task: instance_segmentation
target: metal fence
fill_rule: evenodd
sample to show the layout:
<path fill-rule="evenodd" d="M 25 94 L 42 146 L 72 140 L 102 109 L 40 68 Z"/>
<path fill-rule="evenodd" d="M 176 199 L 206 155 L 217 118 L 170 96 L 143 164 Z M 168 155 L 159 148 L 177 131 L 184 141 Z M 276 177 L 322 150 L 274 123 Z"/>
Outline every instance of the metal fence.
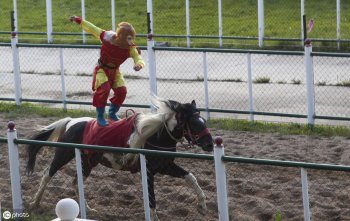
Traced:
<path fill-rule="evenodd" d="M 196 196 L 181 179 L 171 178 L 164 176 L 157 176 L 155 184 L 159 218 L 169 220 L 247 220 L 251 219 L 266 220 L 276 219 L 279 213 L 284 219 L 299 220 L 344 220 L 349 219 L 348 210 L 348 176 L 349 166 L 345 166 L 288 161 L 257 159 L 224 155 L 223 147 L 218 143 L 214 155 L 187 153 L 167 153 L 159 151 L 148 152 L 147 150 L 134 149 L 133 153 L 139 152 L 143 154 L 158 154 L 165 157 L 171 156 L 176 157 L 176 162 L 188 169 L 197 177 L 198 183 L 205 193 L 208 210 L 206 214 L 200 214 L 196 208 Z M 106 220 L 143 220 L 145 216 L 143 210 L 141 177 L 122 171 L 114 171 L 98 166 L 85 183 L 84 191 L 87 201 L 91 207 L 99 209 L 95 212 L 88 212 L 87 217 L 91 219 Z M 75 186 L 71 182 L 77 174 L 73 162 L 55 175 L 45 192 L 41 205 L 33 210 L 28 210 L 28 204 L 32 199 L 38 185 L 44 169 L 48 164 L 53 152 L 51 148 L 45 149 L 38 159 L 36 172 L 30 177 L 24 176 L 24 150 L 19 145 L 21 182 L 11 182 L 19 188 L 17 197 L 23 196 L 24 207 L 21 212 L 29 215 L 30 220 L 52 219 L 55 205 L 60 199 L 67 197 L 75 197 Z M 86 148 L 87 146 L 81 145 L 50 142 L 41 142 L 17 138 L 14 131 L 9 130 L 7 138 L 0 137 L 0 143 L 8 143 L 9 151 L 17 150 L 17 144 L 39 144 L 53 147 L 78 148 Z M 5 201 L 1 208 L 11 211 L 11 203 L 16 204 L 11 198 L 9 186 L 9 181 L 5 177 L 1 177 L 0 193 Z M 129 150 L 109 147 L 89 146 L 91 149 L 124 152 Z M 0 159 L 0 163 L 8 169 L 9 165 L 7 159 Z M 6 146 L 1 144 L 3 156 L 8 154 Z M 11 173 L 18 173 L 11 165 Z M 10 176 L 10 172 L 3 167 L 4 171 Z M 10 159 L 17 156 L 11 154 Z M 18 160 L 14 159 L 10 164 Z"/>
<path fill-rule="evenodd" d="M 140 36 L 147 34 L 147 12 L 151 13 L 153 32 L 158 37 L 158 41 L 167 41 L 173 46 L 190 46 L 199 47 L 203 46 L 240 47 L 264 46 L 269 47 L 293 47 L 297 49 L 302 48 L 304 32 L 302 18 L 304 14 L 315 21 L 315 29 L 308 35 L 319 42 L 318 46 L 324 50 L 341 49 L 346 50 L 350 37 L 347 15 L 350 2 L 342 0 L 330 1 L 304 0 L 299 1 L 289 0 L 266 0 L 234 1 L 226 0 L 210 1 L 190 0 L 167 3 L 150 0 L 146 1 L 136 0 L 128 2 L 115 0 L 100 3 L 88 1 L 74 1 L 68 2 L 47 0 L 43 1 L 28 1 L 6 0 L 0 6 L 0 17 L 2 21 L 7 21 L 0 24 L 1 41 L 9 41 L 10 23 L 10 11 L 15 10 L 16 29 L 20 34 L 20 42 L 52 42 L 56 43 L 69 42 L 92 42 L 89 36 L 82 35 L 79 29 L 67 22 L 70 15 L 79 15 L 107 29 L 115 29 L 115 24 L 122 20 L 126 20 L 133 23 Z M 145 39 L 140 41 L 145 45 Z"/>
<path fill-rule="evenodd" d="M 155 92 L 160 96 L 186 102 L 195 99 L 199 107 L 208 112 L 207 117 L 222 117 L 277 121 L 289 121 L 307 123 L 316 119 L 317 123 L 333 123 L 326 120 L 335 120 L 334 123 L 345 123 L 350 120 L 350 104 L 348 98 L 350 77 L 347 65 L 350 55 L 336 53 L 311 53 L 307 62 L 304 52 L 204 49 L 200 49 L 151 47 L 151 53 L 155 53 L 154 68 L 155 80 L 150 79 L 151 74 L 149 64 L 140 72 L 134 73 L 130 59 L 120 67 L 124 74 L 129 88 L 125 106 L 148 108 L 150 91 Z M 58 103 L 62 107 L 77 108 L 81 104 L 91 104 L 91 85 L 92 71 L 97 59 L 99 46 L 49 45 L 18 44 L 18 52 L 19 62 L 13 66 L 13 51 L 10 47 L 0 47 L 3 56 L 0 57 L 2 85 L 1 90 L 1 100 L 39 101 L 46 103 Z M 143 48 L 142 55 L 148 64 L 150 51 Z M 13 67 L 18 67 L 18 74 L 13 74 Z M 155 89 L 150 89 L 151 83 Z"/>

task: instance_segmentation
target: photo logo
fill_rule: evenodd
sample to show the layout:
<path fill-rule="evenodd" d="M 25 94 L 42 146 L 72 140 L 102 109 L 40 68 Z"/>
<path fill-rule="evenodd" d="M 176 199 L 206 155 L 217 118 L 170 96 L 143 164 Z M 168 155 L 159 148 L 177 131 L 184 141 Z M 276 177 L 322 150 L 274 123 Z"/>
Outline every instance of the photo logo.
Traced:
<path fill-rule="evenodd" d="M 3 214 L 2 213 L 4 219 L 6 220 L 10 219 L 12 215 L 11 216 L 11 212 L 7 211 L 4 211 Z"/>

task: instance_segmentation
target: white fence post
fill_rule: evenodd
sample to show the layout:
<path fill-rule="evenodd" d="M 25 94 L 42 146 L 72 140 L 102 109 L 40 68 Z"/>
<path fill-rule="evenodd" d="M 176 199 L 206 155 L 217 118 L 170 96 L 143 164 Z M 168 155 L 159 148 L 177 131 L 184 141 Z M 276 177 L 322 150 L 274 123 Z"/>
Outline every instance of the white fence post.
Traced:
<path fill-rule="evenodd" d="M 222 34 L 223 36 L 222 31 L 222 1 L 220 0 L 218 0 L 218 24 L 219 40 L 219 44 L 221 48 L 222 46 Z"/>
<path fill-rule="evenodd" d="M 143 196 L 145 215 L 145 219 L 146 221 L 150 221 L 151 220 L 150 215 L 149 196 L 148 187 L 148 183 L 147 168 L 146 159 L 144 154 L 140 154 L 141 175 L 142 181 Z"/>
<path fill-rule="evenodd" d="M 341 11 L 340 4 L 341 4 L 340 0 L 337 0 L 336 3 L 336 12 L 337 28 L 337 42 L 338 40 L 337 45 L 338 49 L 340 49 L 340 43 L 341 33 L 340 29 L 341 17 L 340 19 Z"/>
<path fill-rule="evenodd" d="M 81 16 L 84 21 L 85 19 L 85 0 L 81 0 Z M 83 43 L 85 44 L 86 42 L 86 34 L 84 30 L 82 32 Z"/>
<path fill-rule="evenodd" d="M 205 100 L 206 118 L 206 119 L 210 119 L 210 113 L 208 109 L 209 109 L 209 100 L 208 83 L 208 68 L 207 57 L 207 53 L 205 52 L 203 52 L 203 65 L 204 83 Z"/>
<path fill-rule="evenodd" d="M 13 212 L 18 213 L 22 213 L 23 211 L 22 193 L 21 190 L 20 170 L 19 157 L 19 153 L 17 145 L 14 142 L 15 139 L 17 139 L 17 131 L 16 131 L 14 122 L 10 121 L 8 124 L 8 129 L 7 134 L 8 142 L 9 162 L 10 170 L 11 188 L 12 192 Z"/>
<path fill-rule="evenodd" d="M 264 0 L 258 0 L 258 29 L 259 37 L 258 35 L 259 43 L 259 47 L 263 47 L 264 43 L 263 40 L 264 42 Z"/>
<path fill-rule="evenodd" d="M 254 109 L 253 91 L 253 90 L 252 69 L 251 66 L 251 53 L 247 53 L 247 62 L 248 80 L 248 85 L 249 103 L 249 109 L 250 113 L 249 118 L 250 121 L 254 121 L 254 113 L 253 115 Z"/>
<path fill-rule="evenodd" d="M 307 120 L 309 125 L 314 125 L 315 117 L 315 101 L 314 86 L 314 82 L 313 63 L 311 54 L 312 50 L 312 47 L 310 39 L 306 39 L 305 42 L 305 58 L 306 76 L 306 80 L 307 100 Z"/>
<path fill-rule="evenodd" d="M 46 13 L 47 29 L 47 39 L 48 43 L 52 43 L 53 42 L 52 33 L 53 28 L 52 27 L 52 4 L 51 0 L 46 0 Z"/>
<path fill-rule="evenodd" d="M 307 171 L 303 168 L 301 168 L 301 172 L 302 190 L 303 203 L 304 213 L 304 221 L 310 221 L 310 212 L 309 203 L 308 188 L 308 184 Z"/>
<path fill-rule="evenodd" d="M 219 221 L 229 221 L 228 208 L 227 190 L 226 175 L 225 165 L 222 160 L 222 156 L 224 156 L 224 147 L 222 144 L 222 138 L 220 137 L 216 137 L 215 140 L 214 154 L 216 179 L 218 208 L 219 217 Z"/>
<path fill-rule="evenodd" d="M 86 203 L 84 193 L 84 188 L 82 170 L 81 153 L 79 149 L 75 148 L 76 169 L 77 173 L 77 181 L 79 196 L 80 212 L 81 218 L 86 219 Z"/>
<path fill-rule="evenodd" d="M 13 0 L 13 9 L 14 13 L 13 17 L 14 21 L 13 26 L 14 24 L 14 29 L 12 31 L 17 33 L 18 31 L 18 25 L 17 10 L 17 0 Z M 16 37 L 16 41 L 18 40 Z"/>
<path fill-rule="evenodd" d="M 147 43 L 148 63 L 149 78 L 150 88 L 150 92 L 151 96 L 156 95 L 157 95 L 157 82 L 156 75 L 155 52 L 153 48 L 155 44 L 154 40 L 153 39 L 153 11 L 152 0 L 147 0 L 148 27 Z M 154 112 L 156 111 L 152 104 L 151 107 L 151 111 Z"/>
<path fill-rule="evenodd" d="M 305 14 L 305 7 L 304 0 L 301 0 L 301 46 L 304 46 L 304 23 L 303 18 Z"/>
<path fill-rule="evenodd" d="M 189 4 L 189 0 L 186 0 L 186 32 L 187 38 L 186 36 L 187 42 L 187 47 L 190 47 L 190 42 L 191 44 L 190 39 L 190 19 Z"/>
<path fill-rule="evenodd" d="M 59 49 L 60 55 L 60 65 L 61 81 L 62 98 L 64 109 L 65 110 L 67 110 L 66 95 L 65 78 L 64 64 L 63 55 L 63 49 L 61 48 Z"/>
<path fill-rule="evenodd" d="M 112 22 L 112 30 L 115 31 L 116 31 L 116 26 L 115 22 L 116 24 L 115 15 L 115 0 L 111 0 L 111 14 L 112 20 L 111 18 Z"/>
<path fill-rule="evenodd" d="M 11 40 L 11 44 L 13 60 L 13 70 L 14 74 L 15 92 L 15 99 L 16 105 L 20 105 L 21 101 L 22 94 L 21 89 L 21 85 L 20 68 L 19 57 L 17 45 L 17 34 L 14 30 L 11 35 L 12 35 Z"/>

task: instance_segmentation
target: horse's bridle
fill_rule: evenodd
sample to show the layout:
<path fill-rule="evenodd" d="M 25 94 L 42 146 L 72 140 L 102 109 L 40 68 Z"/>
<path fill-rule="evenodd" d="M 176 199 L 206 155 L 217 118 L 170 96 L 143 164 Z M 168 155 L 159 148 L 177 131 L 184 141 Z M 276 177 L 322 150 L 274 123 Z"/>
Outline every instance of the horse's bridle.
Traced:
<path fill-rule="evenodd" d="M 210 130 L 207 128 L 205 128 L 201 131 L 197 133 L 193 132 L 190 127 L 188 122 L 183 123 L 183 118 L 181 113 L 177 113 L 175 116 L 177 123 L 181 128 L 182 126 L 183 133 L 181 137 L 179 138 L 174 137 L 168 127 L 165 121 L 163 121 L 164 127 L 166 130 L 171 139 L 175 140 L 174 141 L 183 143 L 183 139 L 184 137 L 188 140 L 189 144 L 187 148 L 191 148 L 198 144 L 198 140 L 205 136 L 210 135 Z M 147 144 L 157 148 L 167 150 L 171 150 L 176 149 L 176 145 L 175 147 L 168 147 L 168 148 L 155 145 L 150 143 L 146 141 Z M 192 115 L 199 115 L 199 112 L 196 112 Z"/>

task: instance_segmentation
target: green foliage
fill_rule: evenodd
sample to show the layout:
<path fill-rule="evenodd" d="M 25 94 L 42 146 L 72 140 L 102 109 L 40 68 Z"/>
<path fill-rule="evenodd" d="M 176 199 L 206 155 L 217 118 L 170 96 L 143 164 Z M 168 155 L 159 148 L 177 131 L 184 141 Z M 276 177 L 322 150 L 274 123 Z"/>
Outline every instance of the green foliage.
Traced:
<path fill-rule="evenodd" d="M 42 117 L 72 117 L 91 116 L 91 117 L 95 116 L 95 113 L 91 111 L 85 111 L 80 109 L 72 110 L 65 110 L 61 108 L 50 108 L 29 103 L 23 103 L 19 106 L 12 102 L 0 102 L 0 113 L 5 113 L 8 118 L 13 119 L 20 118 L 24 116 L 36 115 Z"/>
<path fill-rule="evenodd" d="M 266 77 L 262 77 L 258 78 L 254 80 L 253 79 L 253 83 L 260 84 L 265 84 L 270 83 L 270 78 Z"/>
<path fill-rule="evenodd" d="M 276 221 L 281 221 L 282 220 L 282 216 L 280 212 L 279 211 L 276 213 L 275 220 Z"/>
<path fill-rule="evenodd" d="M 253 45 L 257 48 L 258 25 L 257 0 L 222 0 L 222 30 L 224 36 L 254 37 L 249 41 L 241 40 L 223 39 L 224 47 L 244 48 Z M 300 3 L 294 0 L 264 0 L 265 14 L 265 36 L 275 38 L 301 38 Z M 46 8 L 45 1 L 22 0 L 17 3 L 19 32 L 43 32 L 43 35 L 21 34 L 20 42 L 46 43 Z M 153 2 L 154 34 L 186 35 L 185 1 L 173 1 L 159 0 Z M 309 38 L 327 39 L 336 37 L 336 4 L 332 1 L 309 0 L 304 3 L 308 21 L 311 17 L 315 22 L 315 27 L 309 34 Z M 190 34 L 203 36 L 218 35 L 218 6 L 217 1 L 190 1 Z M 143 0 L 115 0 L 116 23 L 127 20 L 133 24 L 138 34 L 147 34 L 147 2 Z M 52 1 L 53 31 L 58 32 L 77 33 L 81 32 L 81 28 L 77 25 L 70 23 L 68 19 L 71 15 L 81 15 L 80 1 L 58 0 L 60 1 Z M 104 29 L 112 29 L 110 1 L 103 1 L 85 0 L 86 19 Z M 1 0 L 0 5 L 0 31 L 10 31 L 10 12 L 13 8 L 12 0 Z M 350 1 L 343 1 L 341 5 L 341 33 L 342 39 L 350 39 L 350 24 L 347 20 L 348 8 L 350 8 Z M 219 47 L 217 39 L 205 39 L 191 38 L 191 47 Z M 82 43 L 82 35 L 71 36 L 54 35 L 54 43 Z M 266 46 L 277 47 L 285 47 L 287 43 L 280 41 L 266 41 Z M 178 39 L 170 39 L 172 46 L 185 46 L 185 38 Z M 146 38 L 138 37 L 136 42 L 140 45 L 146 45 Z M 87 44 L 98 44 L 97 40 L 88 36 Z M 164 38 L 156 37 L 156 41 L 169 41 Z M 1 35 L 5 39 L 10 40 L 10 36 Z M 336 44 L 321 42 L 320 47 L 324 44 Z M 342 49 L 348 49 L 341 44 Z M 295 42 L 291 43 L 295 46 Z"/>
<path fill-rule="evenodd" d="M 292 84 L 301 84 L 301 80 L 297 79 L 292 79 Z"/>
<path fill-rule="evenodd" d="M 350 87 L 350 80 L 344 80 L 346 81 L 342 81 L 342 82 L 337 84 L 337 86 L 339 86 Z"/>

